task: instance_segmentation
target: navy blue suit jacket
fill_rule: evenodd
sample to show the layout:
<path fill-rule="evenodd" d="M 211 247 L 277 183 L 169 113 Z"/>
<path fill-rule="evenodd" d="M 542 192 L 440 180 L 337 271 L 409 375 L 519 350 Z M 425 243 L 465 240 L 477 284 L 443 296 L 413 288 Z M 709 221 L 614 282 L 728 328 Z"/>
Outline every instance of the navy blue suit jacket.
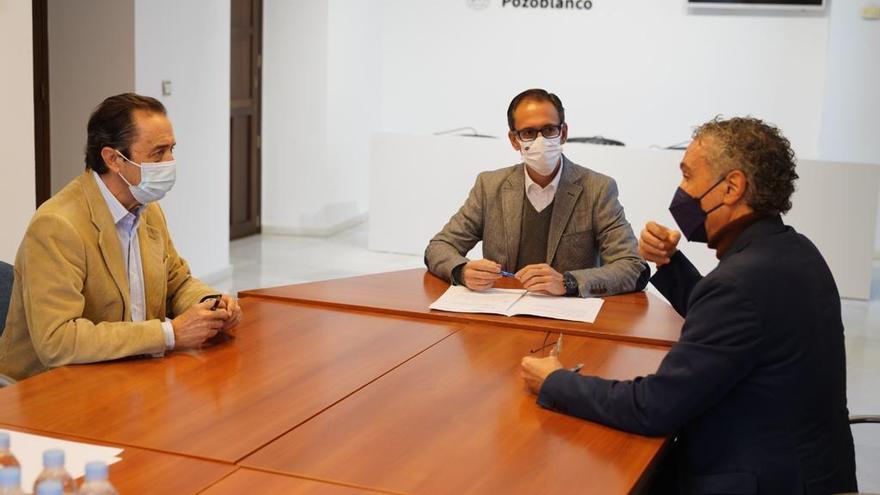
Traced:
<path fill-rule="evenodd" d="M 846 404 L 845 354 L 839 295 L 830 270 L 815 246 L 776 216 L 757 221 L 744 230 L 725 253 L 716 269 L 703 278 L 682 253 L 676 254 L 668 265 L 661 267 L 651 281 L 685 319 L 679 343 L 674 344 L 655 374 L 626 381 L 580 376 L 564 369 L 552 373 L 543 384 L 537 401 L 545 407 L 637 434 L 662 436 L 678 433 L 679 488 L 686 493 L 820 494 L 856 491 L 854 452 Z"/>

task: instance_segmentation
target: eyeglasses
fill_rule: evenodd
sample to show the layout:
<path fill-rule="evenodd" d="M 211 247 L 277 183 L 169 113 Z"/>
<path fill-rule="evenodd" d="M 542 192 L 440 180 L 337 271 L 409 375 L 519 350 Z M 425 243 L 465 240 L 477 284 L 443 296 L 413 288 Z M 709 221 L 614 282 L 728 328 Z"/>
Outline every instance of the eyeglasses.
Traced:
<path fill-rule="evenodd" d="M 545 138 L 555 138 L 560 136 L 562 127 L 565 124 L 556 125 L 547 125 L 539 129 L 527 128 L 513 131 L 514 135 L 522 142 L 530 142 L 535 140 L 539 133 Z"/>
<path fill-rule="evenodd" d="M 549 354 L 552 355 L 559 356 L 562 348 L 562 338 L 564 334 L 560 333 L 556 341 L 548 343 L 551 332 L 547 331 L 545 335 L 541 346 L 537 348 L 529 350 L 529 353 L 532 354 L 543 351 L 548 348 L 551 348 Z"/>

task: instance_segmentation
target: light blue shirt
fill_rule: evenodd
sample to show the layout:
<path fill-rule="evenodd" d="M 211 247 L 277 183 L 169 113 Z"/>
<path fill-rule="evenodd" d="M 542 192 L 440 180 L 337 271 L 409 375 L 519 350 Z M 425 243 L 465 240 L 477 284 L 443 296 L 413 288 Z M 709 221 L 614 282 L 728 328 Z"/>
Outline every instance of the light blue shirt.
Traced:
<path fill-rule="evenodd" d="M 97 173 L 92 171 L 93 176 L 106 202 L 114 222 L 123 255 L 123 261 L 126 271 L 129 287 L 130 310 L 132 321 L 144 321 L 146 316 L 145 311 L 145 295 L 143 270 L 138 231 L 140 217 L 144 207 L 140 206 L 133 213 L 125 208 L 114 196 Z M 170 321 L 166 320 L 161 323 L 165 336 L 166 349 L 173 349 L 175 345 L 173 327 Z"/>

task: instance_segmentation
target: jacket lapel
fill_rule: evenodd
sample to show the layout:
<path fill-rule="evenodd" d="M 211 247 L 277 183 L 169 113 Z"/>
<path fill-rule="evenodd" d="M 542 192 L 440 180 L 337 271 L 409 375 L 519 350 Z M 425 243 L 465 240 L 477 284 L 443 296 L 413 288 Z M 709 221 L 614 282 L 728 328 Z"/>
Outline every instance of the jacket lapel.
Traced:
<path fill-rule="evenodd" d="M 548 236 L 547 251 L 547 264 L 552 264 L 562 235 L 580 196 L 583 191 L 583 187 L 575 182 L 578 174 L 568 159 L 563 156 L 562 174 L 554 200 L 554 204 Z"/>
<path fill-rule="evenodd" d="M 165 292 L 164 288 L 166 279 L 162 238 L 159 230 L 146 222 L 147 210 L 145 209 L 142 215 L 138 231 L 139 242 L 143 273 L 145 298 L 145 318 L 149 320 L 166 316 L 162 313 L 163 301 Z"/>
<path fill-rule="evenodd" d="M 502 264 L 505 270 L 515 270 L 517 262 L 522 220 L 523 199 L 525 188 L 524 169 L 522 164 L 514 169 L 502 186 L 501 194 L 502 216 L 504 220 L 505 238 L 507 245 L 507 253 L 508 259 Z"/>
<path fill-rule="evenodd" d="M 124 321 L 130 321 L 129 285 L 123 261 L 123 256 L 119 239 L 111 214 L 104 198 L 90 171 L 86 171 L 77 179 L 83 187 L 90 211 L 91 219 L 98 231 L 98 243 L 104 261 L 118 289 L 124 305 L 124 312 L 123 317 Z"/>

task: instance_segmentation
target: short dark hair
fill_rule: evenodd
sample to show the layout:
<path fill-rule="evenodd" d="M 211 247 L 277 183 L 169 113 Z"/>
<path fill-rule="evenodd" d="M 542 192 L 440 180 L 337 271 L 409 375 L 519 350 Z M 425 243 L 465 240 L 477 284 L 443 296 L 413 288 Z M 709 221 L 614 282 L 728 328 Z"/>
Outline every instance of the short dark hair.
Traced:
<path fill-rule="evenodd" d="M 524 101 L 530 101 L 549 102 L 553 104 L 557 111 L 560 119 L 559 124 L 565 123 L 565 118 L 564 109 L 560 99 L 555 94 L 547 92 L 546 90 L 538 88 L 533 88 L 522 92 L 513 98 L 508 108 L 507 113 L 508 124 L 511 131 L 515 131 L 514 117 L 514 113 L 517 107 Z"/>
<path fill-rule="evenodd" d="M 695 140 L 708 139 L 707 160 L 712 171 L 719 175 L 726 174 L 733 170 L 742 170 L 749 181 L 745 196 L 747 204 L 756 212 L 770 214 L 785 214 L 792 208 L 791 197 L 795 190 L 795 181 L 799 178 L 796 172 L 796 159 L 788 139 L 784 137 L 778 128 L 757 118 L 747 117 L 735 117 L 724 121 L 720 116 L 696 128 L 693 134 Z"/>
<path fill-rule="evenodd" d="M 106 173 L 108 169 L 101 155 L 101 150 L 105 147 L 110 147 L 118 150 L 125 156 L 130 158 L 130 147 L 138 135 L 133 115 L 136 110 L 142 110 L 150 113 L 167 114 L 165 107 L 161 102 L 154 98 L 133 93 L 124 93 L 106 98 L 93 112 L 89 119 L 87 127 L 87 142 L 85 150 L 85 164 L 87 169 L 91 169 L 100 174 Z"/>

